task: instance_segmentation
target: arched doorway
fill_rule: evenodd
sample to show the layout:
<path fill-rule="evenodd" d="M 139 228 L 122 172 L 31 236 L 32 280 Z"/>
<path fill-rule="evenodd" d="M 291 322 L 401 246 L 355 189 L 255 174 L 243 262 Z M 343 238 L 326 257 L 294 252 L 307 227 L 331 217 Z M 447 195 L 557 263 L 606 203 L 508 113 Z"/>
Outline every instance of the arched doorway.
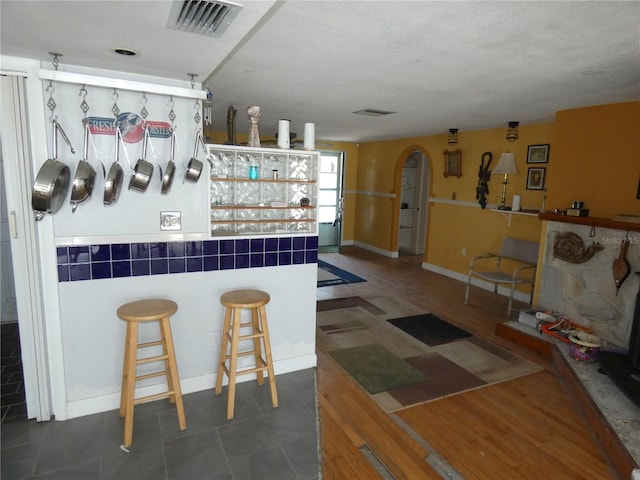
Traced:
<path fill-rule="evenodd" d="M 395 206 L 397 213 L 397 247 L 398 255 L 416 255 L 423 254 L 425 250 L 425 244 L 427 220 L 427 207 L 430 166 L 425 152 L 419 148 L 414 148 L 407 151 L 400 157 L 397 168 L 396 199 Z"/>

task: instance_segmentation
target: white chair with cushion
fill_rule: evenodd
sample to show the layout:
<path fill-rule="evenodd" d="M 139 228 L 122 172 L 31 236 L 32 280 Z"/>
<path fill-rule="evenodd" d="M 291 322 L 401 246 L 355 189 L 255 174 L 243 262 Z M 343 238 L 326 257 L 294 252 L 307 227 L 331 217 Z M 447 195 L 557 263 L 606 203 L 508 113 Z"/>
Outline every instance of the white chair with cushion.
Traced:
<path fill-rule="evenodd" d="M 477 256 L 471 259 L 466 288 L 464 304 L 468 304 L 469 292 L 473 276 L 494 284 L 494 295 L 497 291 L 499 284 L 510 284 L 510 290 L 507 315 L 511 313 L 515 287 L 519 284 L 531 284 L 530 304 L 532 303 L 539 246 L 538 242 L 523 240 L 505 236 L 499 254 L 489 253 Z M 507 269 L 502 262 L 503 258 L 517 263 L 511 270 Z M 526 271 L 531 271 L 526 275 L 520 275 Z"/>

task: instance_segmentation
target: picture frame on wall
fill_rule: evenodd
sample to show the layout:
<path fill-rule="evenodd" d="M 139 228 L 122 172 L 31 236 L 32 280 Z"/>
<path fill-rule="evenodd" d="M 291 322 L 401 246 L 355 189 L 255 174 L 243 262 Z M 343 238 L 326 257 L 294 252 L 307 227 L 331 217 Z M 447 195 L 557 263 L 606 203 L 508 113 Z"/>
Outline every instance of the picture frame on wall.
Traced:
<path fill-rule="evenodd" d="M 444 177 L 454 176 L 458 177 L 462 176 L 462 150 L 457 149 L 453 151 L 444 150 L 444 155 L 445 159 L 444 170 Z"/>
<path fill-rule="evenodd" d="M 528 169 L 526 189 L 531 190 L 543 190 L 545 186 L 545 180 L 546 168 L 540 167 L 533 167 Z"/>
<path fill-rule="evenodd" d="M 550 144 L 541 144 L 537 145 L 528 145 L 527 163 L 548 163 Z"/>

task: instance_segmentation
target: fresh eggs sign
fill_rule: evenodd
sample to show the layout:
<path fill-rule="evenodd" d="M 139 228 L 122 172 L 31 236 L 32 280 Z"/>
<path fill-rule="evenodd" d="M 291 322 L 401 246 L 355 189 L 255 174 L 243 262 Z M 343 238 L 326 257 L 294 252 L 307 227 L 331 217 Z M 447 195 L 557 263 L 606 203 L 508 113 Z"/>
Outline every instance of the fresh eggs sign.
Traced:
<path fill-rule="evenodd" d="M 136 143 L 142 140 L 144 135 L 144 127 L 148 127 L 149 137 L 160 138 L 169 138 L 171 135 L 171 127 L 169 123 L 165 122 L 145 120 L 138 114 L 130 112 L 125 112 L 119 114 L 116 118 L 102 117 L 88 117 L 87 119 L 90 131 L 92 135 L 114 135 L 116 126 L 118 124 L 123 139 L 125 143 Z"/>

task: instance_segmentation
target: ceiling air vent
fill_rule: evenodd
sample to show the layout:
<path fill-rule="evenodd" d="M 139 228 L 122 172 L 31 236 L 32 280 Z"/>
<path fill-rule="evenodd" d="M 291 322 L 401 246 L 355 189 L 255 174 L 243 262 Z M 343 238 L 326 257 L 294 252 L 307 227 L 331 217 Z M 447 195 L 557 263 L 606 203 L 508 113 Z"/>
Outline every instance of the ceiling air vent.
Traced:
<path fill-rule="evenodd" d="M 167 26 L 172 29 L 216 37 L 220 36 L 238 13 L 242 7 L 242 5 L 235 3 L 223 1 L 198 0 L 184 0 L 182 1 L 175 1 L 172 6 Z"/>
<path fill-rule="evenodd" d="M 395 112 L 381 110 L 368 108 L 361 110 L 352 112 L 352 113 L 361 115 L 372 116 L 383 116 L 395 113 Z"/>

